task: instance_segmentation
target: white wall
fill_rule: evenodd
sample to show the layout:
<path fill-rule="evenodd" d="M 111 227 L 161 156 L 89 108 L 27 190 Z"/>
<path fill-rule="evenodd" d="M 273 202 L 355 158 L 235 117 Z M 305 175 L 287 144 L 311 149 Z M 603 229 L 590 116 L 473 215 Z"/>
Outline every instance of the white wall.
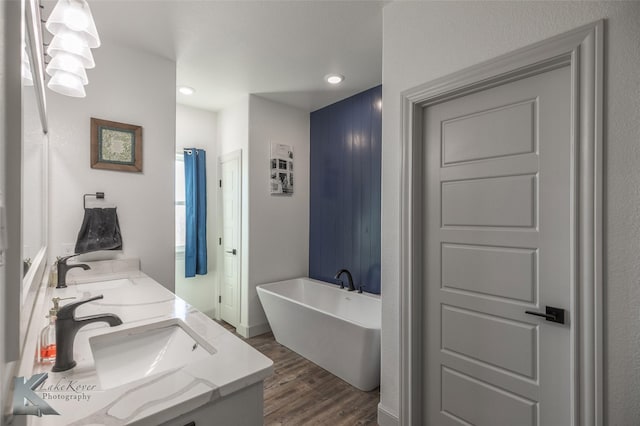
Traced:
<path fill-rule="evenodd" d="M 222 155 L 242 149 L 242 247 L 240 321 L 237 331 L 243 336 L 248 337 L 268 331 L 269 327 L 255 289 L 258 284 L 294 277 L 308 275 L 309 167 L 309 116 L 307 112 L 253 95 L 250 95 L 218 113 L 218 154 Z M 295 191 L 292 197 L 274 197 L 269 194 L 270 163 L 270 142 L 289 144 L 293 146 L 295 165 Z"/>
<path fill-rule="evenodd" d="M 217 305 L 216 299 L 217 289 L 217 264 L 216 260 L 217 248 L 217 234 L 216 230 L 217 218 L 217 139 L 216 113 L 182 105 L 176 105 L 176 151 L 181 153 L 183 148 L 192 147 L 206 150 L 207 186 L 207 249 L 208 271 L 207 275 L 197 275 L 191 278 L 184 278 L 184 253 L 176 254 L 175 281 L 175 290 L 176 294 L 205 314 L 212 318 L 216 317 Z"/>
<path fill-rule="evenodd" d="M 259 284 L 308 275 L 309 223 L 309 162 L 310 140 L 310 116 L 308 112 L 265 99 L 251 94 L 249 101 L 249 209 L 250 213 L 249 224 L 250 239 L 249 258 L 248 316 L 246 325 L 257 331 L 266 326 L 267 321 L 255 289 Z M 273 196 L 269 193 L 270 173 L 270 143 L 286 144 L 293 147 L 294 159 L 294 192 L 292 196 Z"/>
<path fill-rule="evenodd" d="M 605 159 L 605 279 L 606 425 L 636 425 L 640 416 L 640 285 L 640 261 L 640 214 L 638 208 L 638 189 L 640 185 L 640 56 L 640 2 L 394 2 L 383 8 L 383 91 L 384 106 L 383 127 L 382 248 L 382 290 L 383 298 L 381 408 L 397 415 L 399 408 L 399 221 L 401 152 L 400 92 L 469 66 L 602 18 L 606 18 L 605 45 L 606 68 L 605 73 Z"/>
<path fill-rule="evenodd" d="M 249 177 L 249 171 L 247 166 L 249 145 L 249 95 L 246 95 L 236 103 L 218 112 L 218 157 L 227 154 L 240 150 L 242 151 L 241 162 L 242 166 L 241 199 L 241 246 L 239 250 L 241 257 L 241 264 L 240 279 L 241 283 L 240 306 L 241 315 L 240 325 L 246 326 L 248 306 L 247 298 L 243 295 L 247 294 L 249 270 Z"/>
<path fill-rule="evenodd" d="M 102 46 L 94 51 L 96 68 L 88 71 L 87 98 L 71 98 L 48 91 L 50 135 L 50 256 L 63 255 L 63 244 L 74 244 L 83 219 L 82 199 L 85 193 L 105 192 L 106 204 L 116 205 L 123 238 L 123 251 L 120 257 L 140 257 L 143 271 L 169 289 L 174 290 L 174 178 L 176 106 L 175 100 L 176 68 L 175 62 L 141 51 L 118 46 L 104 39 Z M 90 117 L 143 126 L 143 173 L 137 173 L 90 169 Z"/>

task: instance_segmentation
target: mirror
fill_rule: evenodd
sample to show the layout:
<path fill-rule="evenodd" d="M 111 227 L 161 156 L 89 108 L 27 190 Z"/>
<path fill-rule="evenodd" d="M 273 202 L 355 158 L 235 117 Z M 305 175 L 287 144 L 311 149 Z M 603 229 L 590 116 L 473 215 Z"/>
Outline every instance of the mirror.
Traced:
<path fill-rule="evenodd" d="M 45 178 L 45 152 L 47 145 L 47 136 L 43 131 L 38 110 L 38 101 L 35 95 L 35 88 L 32 82 L 30 86 L 23 76 L 23 105 L 22 118 L 23 132 L 22 159 L 23 163 L 22 172 L 22 237 L 23 251 L 22 255 L 25 268 L 25 275 L 41 249 L 45 246 L 44 223 L 44 210 L 43 201 Z"/>
<path fill-rule="evenodd" d="M 22 346 L 38 289 L 45 271 L 47 258 L 48 152 L 47 119 L 44 86 L 44 65 L 41 21 L 39 4 L 34 0 L 24 0 L 23 5 L 22 80 L 22 166 L 21 211 L 22 227 L 21 231 L 23 270 L 23 281 L 20 296 L 22 302 L 20 332 Z"/>

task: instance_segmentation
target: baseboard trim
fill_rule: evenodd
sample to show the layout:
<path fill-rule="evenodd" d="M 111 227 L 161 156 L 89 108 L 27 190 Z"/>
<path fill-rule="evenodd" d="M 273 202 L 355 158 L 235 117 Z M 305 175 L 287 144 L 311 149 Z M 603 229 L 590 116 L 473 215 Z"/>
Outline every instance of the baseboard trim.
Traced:
<path fill-rule="evenodd" d="M 379 426 L 399 426 L 400 424 L 399 418 L 395 415 L 391 413 L 388 409 L 384 407 L 379 402 L 378 407 L 378 416 L 377 420 Z"/>
<path fill-rule="evenodd" d="M 236 332 L 245 338 L 249 338 L 257 336 L 272 331 L 268 323 L 261 324 L 250 326 L 245 326 L 241 324 L 236 327 Z"/>

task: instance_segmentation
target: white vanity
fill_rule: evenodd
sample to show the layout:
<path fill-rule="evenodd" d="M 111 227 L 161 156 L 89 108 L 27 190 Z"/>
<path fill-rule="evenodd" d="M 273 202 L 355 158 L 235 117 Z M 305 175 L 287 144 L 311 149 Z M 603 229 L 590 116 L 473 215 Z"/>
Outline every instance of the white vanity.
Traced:
<path fill-rule="evenodd" d="M 67 426 L 102 425 L 257 425 L 263 423 L 263 380 L 272 373 L 273 362 L 137 269 L 137 260 L 118 260 L 89 263 L 93 270 L 69 272 L 68 287 L 64 289 L 42 286 L 28 335 L 21 373 L 28 378 L 32 374 L 46 372 L 49 376 L 35 392 L 60 415 L 27 416 L 29 425 L 63 425 Z M 102 294 L 104 298 L 78 306 L 75 317 L 107 313 L 115 314 L 123 321 L 122 326 L 110 327 L 105 323 L 90 324 L 80 329 L 75 337 L 74 356 L 77 366 L 65 372 L 51 373 L 52 364 L 40 364 L 35 356 L 38 331 L 48 323 L 45 317 L 53 297 L 77 299 L 60 301 L 61 305 Z"/>

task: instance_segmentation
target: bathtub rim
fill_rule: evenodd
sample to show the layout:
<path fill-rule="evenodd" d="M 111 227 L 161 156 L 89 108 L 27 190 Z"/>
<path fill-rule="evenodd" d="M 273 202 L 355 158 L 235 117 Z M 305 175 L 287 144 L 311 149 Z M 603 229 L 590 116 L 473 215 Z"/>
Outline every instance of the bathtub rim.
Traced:
<path fill-rule="evenodd" d="M 381 320 L 379 327 L 374 327 L 336 315 L 332 313 L 319 309 L 313 306 L 271 290 L 267 287 L 287 282 L 299 280 L 304 280 L 308 281 L 329 287 L 334 291 L 339 291 L 341 290 L 338 285 L 322 281 L 307 277 L 299 277 L 275 282 L 264 283 L 256 286 L 257 292 L 263 291 L 291 302 L 305 307 L 317 312 L 327 315 L 342 321 L 351 323 L 367 330 L 369 330 L 381 332 Z M 381 306 L 381 295 L 377 295 L 363 292 L 364 293 L 356 293 L 358 297 L 367 297 L 379 301 Z"/>

